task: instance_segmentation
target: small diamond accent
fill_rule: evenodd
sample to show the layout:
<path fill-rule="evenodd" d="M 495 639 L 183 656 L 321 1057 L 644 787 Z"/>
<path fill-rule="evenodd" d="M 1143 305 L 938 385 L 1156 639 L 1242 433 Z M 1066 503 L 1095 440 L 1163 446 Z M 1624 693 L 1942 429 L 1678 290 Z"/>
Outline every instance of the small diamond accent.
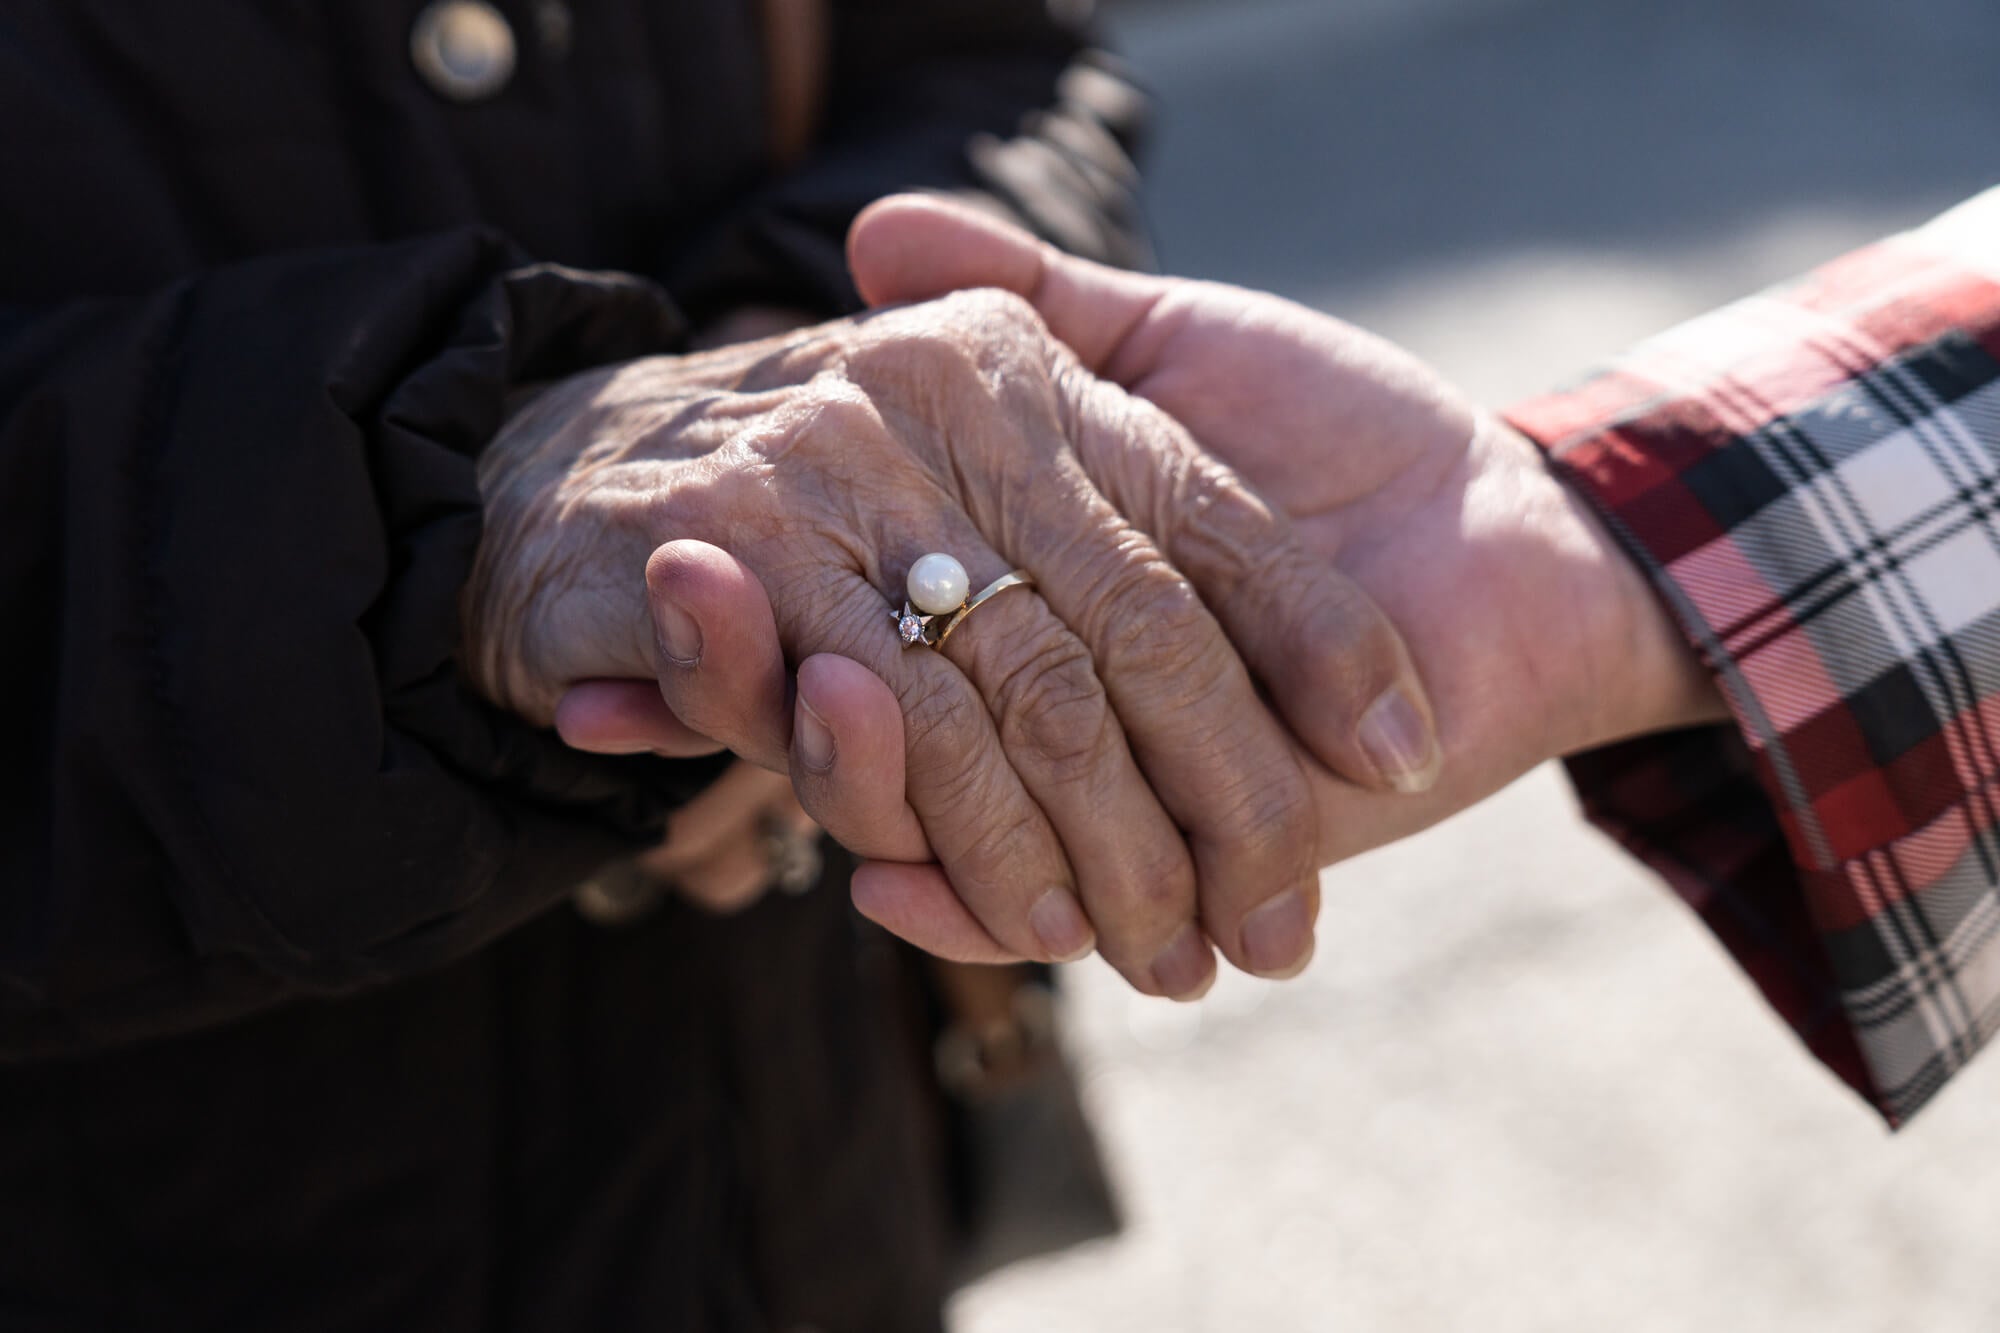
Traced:
<path fill-rule="evenodd" d="M 916 613 L 906 610 L 899 619 L 897 626 L 900 637 L 906 646 L 913 646 L 923 639 L 925 625 Z"/>

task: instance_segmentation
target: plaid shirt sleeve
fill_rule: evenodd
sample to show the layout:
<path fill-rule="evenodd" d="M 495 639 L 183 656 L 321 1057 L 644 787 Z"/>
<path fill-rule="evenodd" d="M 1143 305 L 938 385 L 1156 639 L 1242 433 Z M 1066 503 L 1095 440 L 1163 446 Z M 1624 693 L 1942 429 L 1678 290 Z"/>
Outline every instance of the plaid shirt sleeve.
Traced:
<path fill-rule="evenodd" d="M 1568 390 L 1515 406 L 1507 418 L 1546 449 L 1556 469 L 1591 498 L 1654 582 L 1727 695 L 1735 725 L 1641 738 L 1570 759 L 1587 816 L 1660 871 L 1706 922 L 1815 1053 L 1897 1125 L 1921 1108 L 2000 1026 L 2000 189 L 1919 229 L 1847 256 L 1800 280 L 1693 321 L 1647 343 Z"/>

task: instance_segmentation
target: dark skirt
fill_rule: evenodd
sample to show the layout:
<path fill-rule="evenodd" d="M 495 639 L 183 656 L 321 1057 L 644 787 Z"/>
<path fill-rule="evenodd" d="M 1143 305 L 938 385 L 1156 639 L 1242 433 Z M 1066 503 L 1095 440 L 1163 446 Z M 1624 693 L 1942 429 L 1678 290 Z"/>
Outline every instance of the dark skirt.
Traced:
<path fill-rule="evenodd" d="M 0 1067 L 0 1327 L 9 1330 L 424 1330 L 818 1330 L 927 1333 L 939 1327 L 949 1225 L 940 1123 L 921 998 L 904 955 L 849 910 L 841 864 L 817 890 L 719 921 L 673 903 L 631 925 L 604 929 L 563 907 L 449 969 L 342 998 L 299 1002 L 232 1025 L 74 1060 Z"/>

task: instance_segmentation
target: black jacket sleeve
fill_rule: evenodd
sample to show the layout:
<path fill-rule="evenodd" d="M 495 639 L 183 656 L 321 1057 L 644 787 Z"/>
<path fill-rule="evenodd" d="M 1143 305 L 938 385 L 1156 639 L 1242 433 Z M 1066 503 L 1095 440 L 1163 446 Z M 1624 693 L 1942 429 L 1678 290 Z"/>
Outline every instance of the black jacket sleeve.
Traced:
<path fill-rule="evenodd" d="M 698 324 L 745 303 L 845 312 L 860 307 L 843 259 L 845 232 L 862 207 L 888 194 L 911 189 L 951 192 L 985 206 L 1073 253 L 1124 267 L 1149 268 L 1153 258 L 1139 210 L 1136 154 L 1148 115 L 1148 99 L 1114 58 L 1090 47 L 1085 26 L 1059 17 L 1049 0 L 832 0 L 832 61 L 826 123 L 805 165 L 773 181 L 674 256 L 665 269 L 670 287 Z"/>
<path fill-rule="evenodd" d="M 469 696 L 454 673 L 456 605 L 481 528 L 473 459 L 498 427 L 507 385 L 679 345 L 681 317 L 657 287 L 631 278 L 530 266 L 496 237 L 466 231 L 400 245 L 272 258 L 215 269 L 135 300 L 0 311 L 0 608 L 10 700 L 2 752 L 29 778 L 0 815 L 0 1057 L 36 1054 L 207 1022 L 297 991 L 350 987 L 460 954 L 545 906 L 593 864 L 656 830 L 667 808 L 706 778 L 708 768 L 590 759 Z"/>

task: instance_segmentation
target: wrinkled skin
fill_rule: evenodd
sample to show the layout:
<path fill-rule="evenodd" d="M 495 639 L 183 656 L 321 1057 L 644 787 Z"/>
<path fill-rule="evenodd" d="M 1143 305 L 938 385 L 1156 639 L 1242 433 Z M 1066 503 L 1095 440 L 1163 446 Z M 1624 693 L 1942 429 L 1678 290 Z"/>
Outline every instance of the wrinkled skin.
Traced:
<path fill-rule="evenodd" d="M 1430 692 L 1445 760 L 1441 781 L 1417 796 L 1361 791 L 1309 766 L 1319 837 L 1314 860 L 1323 866 L 1422 828 L 1482 798 L 1544 760 L 1643 732 L 1723 719 L 1722 699 L 1643 577 L 1582 499 L 1555 477 L 1530 441 L 1472 406 L 1415 358 L 1356 329 L 1279 299 L 1226 286 L 1118 273 L 1072 258 L 988 219 L 934 200 L 907 198 L 883 202 L 859 220 L 849 242 L 856 278 L 873 303 L 919 300 L 963 286 L 1001 287 L 1026 297 L 1087 367 L 1173 415 L 1209 452 L 1286 510 L 1311 550 L 1342 569 L 1396 618 Z M 856 881 L 876 914 L 945 947 L 973 929 L 927 870 L 874 866 Z M 844 781 L 868 782 L 857 768 Z"/>
<path fill-rule="evenodd" d="M 815 674 L 865 669 L 887 690 L 870 698 L 876 742 L 847 747 L 893 780 L 892 816 L 850 821 L 838 801 L 816 803 L 812 747 L 780 748 L 812 815 L 863 857 L 937 864 L 977 957 L 1063 958 L 1095 947 L 1141 991 L 1178 996 L 1200 993 L 1214 977 L 1210 938 L 1239 966 L 1284 975 L 1309 954 L 1320 832 L 1311 793 L 1325 762 L 1372 785 L 1420 785 L 1431 773 L 1385 768 L 1356 739 L 1356 721 L 1385 696 L 1403 700 L 1424 736 L 1413 767 L 1432 770 L 1427 702 L 1398 634 L 1367 597 L 1301 543 L 1284 518 L 1156 408 L 1086 373 L 1020 297 L 986 291 L 692 356 L 641 360 L 559 382 L 514 416 L 481 463 L 489 520 L 466 603 L 467 670 L 490 697 L 573 738 L 596 724 L 562 701 L 569 685 L 604 678 L 652 678 L 688 727 L 726 741 L 680 682 L 716 653 L 734 663 L 733 696 L 767 719 L 789 714 L 786 662 L 798 664 L 803 719 Z M 902 649 L 888 613 L 910 564 L 929 550 L 956 554 L 978 588 L 1015 566 L 1031 571 L 1038 588 L 994 598 L 939 652 Z M 1246 916 L 1282 898 L 1289 930 L 1244 938 Z M 728 614 L 689 617 L 686 606 L 722 586 Z M 880 739 L 900 730 L 899 757 Z"/>

